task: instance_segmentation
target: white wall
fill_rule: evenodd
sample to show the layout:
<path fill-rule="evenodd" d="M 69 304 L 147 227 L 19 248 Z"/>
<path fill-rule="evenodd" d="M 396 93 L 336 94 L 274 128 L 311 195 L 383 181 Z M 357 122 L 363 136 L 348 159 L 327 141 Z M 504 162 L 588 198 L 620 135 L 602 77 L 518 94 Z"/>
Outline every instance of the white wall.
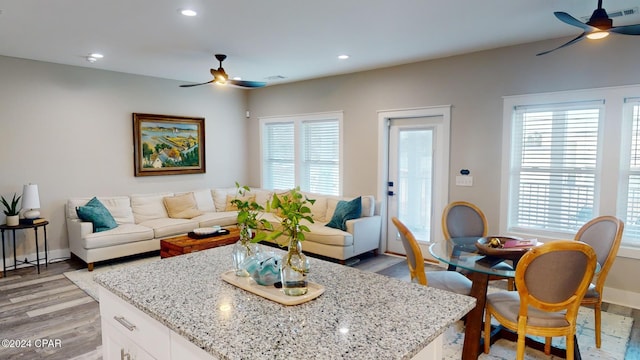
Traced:
<path fill-rule="evenodd" d="M 382 110 L 444 105 L 452 105 L 451 131 L 450 186 L 449 201 L 464 200 L 471 201 L 481 207 L 488 217 L 490 231 L 498 231 L 499 224 L 502 116 L 503 96 L 509 95 L 622 85 L 640 84 L 640 76 L 636 60 L 640 54 L 639 40 L 631 36 L 615 36 L 604 42 L 593 43 L 586 40 L 571 47 L 540 57 L 535 54 L 563 43 L 567 39 L 559 39 L 492 50 L 389 68 L 263 88 L 249 93 L 249 106 L 251 110 L 249 171 L 251 183 L 259 183 L 258 117 L 340 110 L 344 110 L 344 194 L 378 194 L 377 131 L 377 111 Z M 640 272 L 640 260 L 618 258 L 608 278 L 607 285 L 621 290 L 624 298 L 629 292 L 636 297 L 640 290 L 640 282 L 628 282 L 628 274 Z M 474 177 L 474 187 L 458 187 L 454 185 L 455 176 L 462 168 L 469 169 Z"/>
<path fill-rule="evenodd" d="M 0 58 L 0 194 L 10 198 L 14 192 L 21 193 L 23 184 L 31 182 L 39 185 L 41 212 L 52 223 L 48 227 L 49 247 L 52 255 L 63 254 L 68 247 L 63 205 L 69 197 L 104 195 L 122 195 L 160 191 L 178 191 L 234 185 L 234 181 L 245 182 L 247 175 L 245 141 L 247 122 L 245 118 L 246 104 L 245 91 L 228 87 L 204 86 L 193 88 L 178 88 L 179 82 L 169 80 L 5 57 Z M 206 174 L 134 177 L 133 156 L 133 112 L 205 117 Z M 32 234 L 30 230 L 26 236 L 19 231 L 17 248 L 19 256 L 36 252 Z M 0 223 L 4 223 L 4 214 L 0 214 Z"/>

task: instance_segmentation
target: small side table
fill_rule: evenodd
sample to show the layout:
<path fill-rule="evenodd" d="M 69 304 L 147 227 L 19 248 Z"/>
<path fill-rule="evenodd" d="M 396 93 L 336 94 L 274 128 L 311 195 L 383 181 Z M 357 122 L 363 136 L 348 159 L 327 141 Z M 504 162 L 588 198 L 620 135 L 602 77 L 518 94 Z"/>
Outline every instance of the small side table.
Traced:
<path fill-rule="evenodd" d="M 40 272 L 40 263 L 38 243 L 38 228 L 43 227 L 44 237 L 45 261 L 45 266 L 48 267 L 47 238 L 46 226 L 50 223 L 47 221 L 36 223 L 37 224 L 21 224 L 14 226 L 9 226 L 5 224 L 0 225 L 0 229 L 2 240 L 3 271 L 2 276 L 6 276 L 7 269 L 5 251 L 5 230 L 11 230 L 12 234 L 13 245 L 14 265 L 8 267 L 15 270 L 19 264 L 29 264 L 37 266 L 38 275 Z M 36 262 L 28 261 L 21 261 L 17 260 L 16 249 L 16 230 L 22 230 L 25 229 L 34 229 L 35 234 L 36 254 Z"/>

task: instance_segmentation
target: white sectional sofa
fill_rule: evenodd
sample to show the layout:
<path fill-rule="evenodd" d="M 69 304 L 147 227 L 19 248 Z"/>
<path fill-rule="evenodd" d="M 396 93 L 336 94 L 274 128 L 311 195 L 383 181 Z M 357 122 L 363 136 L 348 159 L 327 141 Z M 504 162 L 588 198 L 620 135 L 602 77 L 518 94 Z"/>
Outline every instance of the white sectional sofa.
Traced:
<path fill-rule="evenodd" d="M 118 226 L 107 231 L 93 232 L 93 223 L 83 221 L 77 217 L 76 207 L 84 206 L 92 197 L 72 198 L 66 202 L 66 218 L 70 249 L 71 253 L 86 262 L 90 271 L 96 262 L 152 251 L 160 250 L 160 239 L 188 233 L 197 227 L 207 227 L 215 225 L 228 226 L 236 224 L 236 211 L 228 211 L 228 201 L 236 195 L 236 188 L 223 188 L 219 189 L 203 189 L 190 192 L 138 194 L 123 196 L 97 197 L 114 218 Z M 307 224 L 311 230 L 303 244 L 303 251 L 335 259 L 343 263 L 348 259 L 366 252 L 373 251 L 377 254 L 380 242 L 381 218 L 376 209 L 376 203 L 373 196 L 361 196 L 362 210 L 361 218 L 346 221 L 346 231 L 325 226 L 331 220 L 337 203 L 341 200 L 350 200 L 355 198 L 343 198 L 316 194 L 302 193 L 317 201 L 311 208 L 314 224 Z M 165 206 L 164 198 L 187 194 L 193 193 L 197 209 L 201 214 L 191 218 L 171 218 Z M 273 196 L 273 191 L 261 189 L 252 189 L 246 196 L 255 196 L 256 202 L 263 205 Z M 263 213 L 262 216 L 272 222 L 278 222 L 274 213 Z"/>

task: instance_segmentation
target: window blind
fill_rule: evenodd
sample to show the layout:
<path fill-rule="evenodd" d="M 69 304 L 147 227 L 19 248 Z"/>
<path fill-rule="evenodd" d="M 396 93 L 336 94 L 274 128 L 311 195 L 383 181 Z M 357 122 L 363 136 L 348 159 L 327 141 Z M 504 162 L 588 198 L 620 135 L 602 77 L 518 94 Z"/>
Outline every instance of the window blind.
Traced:
<path fill-rule="evenodd" d="M 515 107 L 512 140 L 512 155 L 510 179 L 510 197 L 509 228 L 554 231 L 574 231 L 593 217 L 598 153 L 599 125 L 603 105 L 601 101 Z"/>
<path fill-rule="evenodd" d="M 263 170 L 263 180 L 265 188 L 274 189 L 290 189 L 295 187 L 295 158 L 294 125 L 293 121 L 288 123 L 268 123 L 264 125 L 264 129 Z"/>
<path fill-rule="evenodd" d="M 623 241 L 624 244 L 640 247 L 640 99 L 635 98 L 633 99 L 626 99 L 627 113 L 630 119 L 625 119 L 631 122 L 631 132 L 626 136 L 630 136 L 627 149 L 622 150 L 627 152 L 627 166 L 623 168 L 621 176 L 622 181 L 626 181 L 627 197 L 620 197 L 623 208 L 626 208 L 626 212 L 620 216 L 625 223 L 625 229 Z"/>
<path fill-rule="evenodd" d="M 303 155 L 302 164 L 303 170 L 301 176 L 301 186 L 311 192 L 332 195 L 338 195 L 339 187 L 339 122 L 336 120 L 329 120 L 325 121 L 307 121 L 303 122 Z"/>

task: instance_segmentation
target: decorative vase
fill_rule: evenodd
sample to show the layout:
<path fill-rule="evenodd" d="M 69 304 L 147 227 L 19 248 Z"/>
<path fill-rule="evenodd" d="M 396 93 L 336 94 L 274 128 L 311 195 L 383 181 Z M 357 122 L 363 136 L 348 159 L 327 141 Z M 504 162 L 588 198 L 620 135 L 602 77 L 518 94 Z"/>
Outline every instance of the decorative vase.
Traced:
<path fill-rule="evenodd" d="M 280 272 L 282 257 L 271 251 L 262 251 L 257 254 L 249 257 L 244 262 L 243 267 L 248 273 L 251 278 L 259 285 L 270 286 L 280 281 Z"/>
<path fill-rule="evenodd" d="M 281 267 L 281 279 L 283 292 L 287 295 L 292 296 L 298 296 L 306 294 L 308 291 L 308 283 L 307 278 L 310 266 L 307 258 L 302 252 L 302 245 L 295 235 L 291 239 L 288 246 L 288 251 L 283 259 Z"/>
<path fill-rule="evenodd" d="M 6 225 L 9 226 L 15 226 L 19 225 L 19 215 L 13 215 L 11 216 L 6 216 Z"/>
<path fill-rule="evenodd" d="M 241 226 L 240 238 L 235 244 L 233 250 L 233 263 L 236 276 L 247 277 L 250 275 L 246 270 L 243 265 L 246 259 L 250 257 L 259 253 L 259 244 L 251 242 L 252 236 L 252 232 L 250 228 L 245 226 Z"/>

